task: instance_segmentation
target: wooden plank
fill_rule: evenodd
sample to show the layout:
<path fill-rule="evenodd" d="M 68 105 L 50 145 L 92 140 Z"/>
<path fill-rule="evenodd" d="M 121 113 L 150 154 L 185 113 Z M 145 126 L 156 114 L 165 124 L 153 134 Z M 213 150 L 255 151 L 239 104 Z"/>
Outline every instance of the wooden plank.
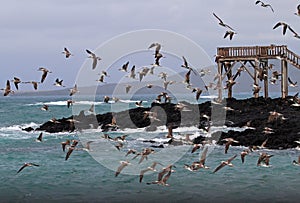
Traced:
<path fill-rule="evenodd" d="M 281 80 L 281 87 L 282 97 L 283 99 L 287 97 L 288 95 L 288 82 L 287 77 L 288 79 L 287 65 L 287 61 L 284 59 L 282 59 L 281 62 L 281 75 L 282 73 Z"/>

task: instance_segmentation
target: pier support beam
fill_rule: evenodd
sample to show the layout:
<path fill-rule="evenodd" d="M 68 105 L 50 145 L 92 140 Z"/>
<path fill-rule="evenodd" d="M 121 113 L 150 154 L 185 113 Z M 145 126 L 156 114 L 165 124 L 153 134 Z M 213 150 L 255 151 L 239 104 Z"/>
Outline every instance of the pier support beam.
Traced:
<path fill-rule="evenodd" d="M 266 58 L 265 60 L 261 60 L 262 66 L 263 79 L 264 83 L 264 98 L 268 98 L 269 94 L 268 93 L 268 61 Z"/>
<path fill-rule="evenodd" d="M 226 68 L 227 76 L 228 80 L 232 79 L 232 66 L 231 68 L 232 64 L 230 63 Z M 232 85 L 230 85 L 228 89 L 228 98 L 232 98 Z"/>
<path fill-rule="evenodd" d="M 282 97 L 283 99 L 287 97 L 288 95 L 288 78 L 287 80 L 288 76 L 287 65 L 287 61 L 284 59 L 282 59 L 281 62 L 281 89 Z"/>
<path fill-rule="evenodd" d="M 257 85 L 258 85 L 258 76 L 259 62 L 258 60 L 255 60 L 254 76 L 254 84 Z M 255 93 L 254 96 L 256 98 L 260 97 L 259 96 L 259 93 Z"/>
<path fill-rule="evenodd" d="M 218 77 L 219 75 L 218 80 L 218 86 L 217 84 L 218 88 L 218 100 L 221 101 L 222 101 L 222 96 L 223 98 L 222 93 L 222 87 L 223 89 L 222 84 L 222 62 L 221 64 L 218 60 L 217 64 L 218 62 Z"/>

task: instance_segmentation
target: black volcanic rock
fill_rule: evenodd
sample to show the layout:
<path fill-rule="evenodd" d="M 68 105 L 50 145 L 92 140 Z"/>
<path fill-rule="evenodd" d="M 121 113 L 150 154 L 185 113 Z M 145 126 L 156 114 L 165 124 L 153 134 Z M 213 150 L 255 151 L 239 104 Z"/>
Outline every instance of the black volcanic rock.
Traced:
<path fill-rule="evenodd" d="M 239 131 L 217 132 L 212 135 L 212 139 L 217 139 L 217 144 L 222 144 L 217 138 L 223 139 L 227 137 L 231 137 L 239 141 L 239 145 L 247 146 L 254 145 L 261 145 L 264 140 L 268 139 L 266 147 L 276 149 L 294 148 L 298 145 L 293 141 L 300 140 L 300 125 L 298 124 L 300 119 L 300 108 L 291 106 L 292 102 L 289 97 L 285 99 L 277 98 L 275 99 L 259 97 L 240 100 L 234 98 L 223 100 L 227 107 L 231 107 L 234 111 L 226 110 L 226 121 L 218 120 L 214 120 L 213 125 L 221 125 L 225 124 L 231 127 L 238 127 L 242 128 L 246 125 L 254 129 L 247 129 L 243 131 Z M 190 111 L 180 111 L 176 109 L 175 104 L 169 103 L 157 104 L 159 103 L 152 103 L 150 108 L 145 108 L 141 107 L 119 112 L 91 115 L 86 115 L 82 112 L 78 115 L 60 119 L 55 123 L 48 121 L 35 130 L 38 130 L 53 133 L 66 131 L 70 131 L 93 128 L 97 128 L 100 126 L 103 131 L 112 130 L 107 124 L 111 123 L 113 116 L 116 118 L 117 124 L 119 129 L 130 128 L 138 128 L 147 127 L 146 129 L 150 131 L 155 130 L 157 126 L 166 125 L 172 125 L 173 129 L 179 126 L 196 126 L 199 128 L 209 127 L 209 122 L 203 118 L 204 114 L 211 116 L 212 108 L 211 102 L 206 102 L 198 105 L 181 102 L 185 104 Z M 285 119 L 279 119 L 273 122 L 268 122 L 269 111 L 275 111 L 281 113 Z M 159 121 L 156 120 L 151 123 L 150 119 L 144 117 L 144 111 L 151 111 L 157 112 Z M 214 114 L 221 114 L 224 109 L 222 105 L 214 105 Z M 273 128 L 273 133 L 267 134 L 263 132 L 265 127 Z M 200 137 L 194 142 L 201 142 L 204 138 Z M 70 122 L 70 118 L 80 122 Z"/>

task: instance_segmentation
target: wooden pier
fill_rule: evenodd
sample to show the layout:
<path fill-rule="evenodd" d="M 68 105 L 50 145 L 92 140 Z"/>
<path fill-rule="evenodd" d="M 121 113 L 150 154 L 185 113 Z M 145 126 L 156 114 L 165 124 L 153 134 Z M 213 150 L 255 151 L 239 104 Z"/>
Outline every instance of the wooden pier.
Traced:
<path fill-rule="evenodd" d="M 286 98 L 288 94 L 288 63 L 289 63 L 296 68 L 300 69 L 300 57 L 296 54 L 288 49 L 286 45 L 279 46 L 273 45 L 268 46 L 261 46 L 239 47 L 221 47 L 217 48 L 216 62 L 218 66 L 218 75 L 219 99 L 222 99 L 222 82 L 227 76 L 227 83 L 235 83 L 236 78 L 244 71 L 248 73 L 253 80 L 253 84 L 260 89 L 259 80 L 263 81 L 264 87 L 264 97 L 267 98 L 269 94 L 268 93 L 268 85 L 270 81 L 269 72 L 271 71 L 273 64 L 269 64 L 269 60 L 274 59 L 281 60 L 281 70 L 280 74 L 281 82 L 281 94 L 282 98 Z M 232 85 L 228 85 L 228 98 L 232 97 Z M 239 63 L 239 67 L 236 72 L 234 75 L 234 68 Z M 259 93 L 254 91 L 254 97 L 258 98 Z M 250 68 L 246 66 L 247 63 L 250 64 Z"/>

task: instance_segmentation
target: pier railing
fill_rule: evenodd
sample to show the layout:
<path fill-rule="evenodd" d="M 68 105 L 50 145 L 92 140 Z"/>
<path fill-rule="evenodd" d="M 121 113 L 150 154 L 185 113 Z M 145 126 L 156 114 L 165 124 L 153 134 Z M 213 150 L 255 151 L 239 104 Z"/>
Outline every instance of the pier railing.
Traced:
<path fill-rule="evenodd" d="M 291 64 L 299 69 L 300 69 L 300 56 L 289 50 L 286 45 L 279 46 L 273 45 L 269 45 L 271 46 L 261 46 L 239 47 L 221 47 L 217 49 L 217 53 L 218 59 L 236 60 L 249 58 L 268 59 L 284 59 Z"/>

